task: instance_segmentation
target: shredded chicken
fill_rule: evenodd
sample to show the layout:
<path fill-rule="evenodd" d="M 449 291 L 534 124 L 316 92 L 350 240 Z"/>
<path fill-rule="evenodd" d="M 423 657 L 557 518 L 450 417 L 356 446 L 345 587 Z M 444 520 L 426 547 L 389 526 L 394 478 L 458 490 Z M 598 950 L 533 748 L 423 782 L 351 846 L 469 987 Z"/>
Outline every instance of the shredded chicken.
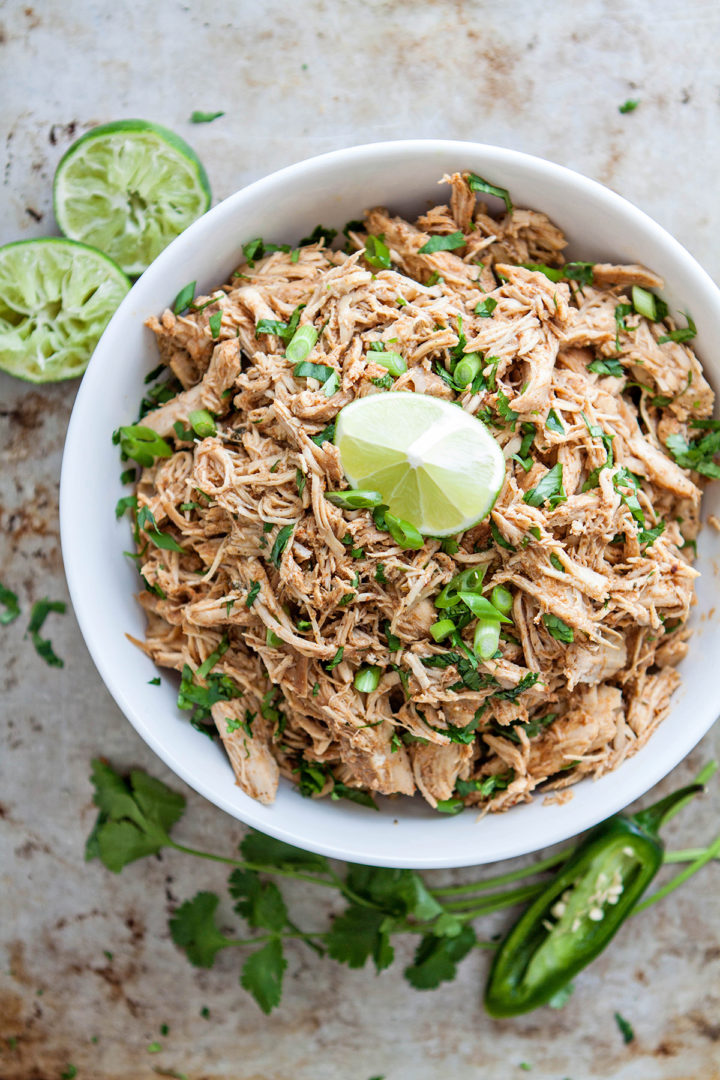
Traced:
<path fill-rule="evenodd" d="M 433 806 L 456 799 L 492 812 L 614 768 L 641 748 L 667 713 L 688 634 L 684 625 L 695 596 L 691 549 L 698 530 L 702 477 L 676 464 L 664 444 L 671 433 L 693 438 L 690 422 L 710 416 L 714 396 L 690 347 L 631 309 L 630 288 L 660 288 L 661 280 L 644 267 L 600 264 L 577 280 L 521 265 L 563 267 L 564 235 L 542 212 L 520 209 L 492 218 L 462 173 L 452 175 L 450 204 L 436 207 L 413 224 L 376 207 L 350 226 L 345 250 L 330 250 L 322 240 L 247 261 L 212 297 L 198 297 L 185 315 L 149 319 L 169 378 L 150 391 L 142 422 L 168 440 L 172 453 L 141 472 L 137 485 L 139 554 L 148 624 L 144 648 L 158 664 L 183 672 L 181 707 L 194 709 L 194 723 L 219 732 L 242 790 L 265 803 L 273 801 L 281 774 L 307 794 L 368 798 L 368 793 L 421 795 Z M 453 401 L 488 425 L 507 457 L 506 479 L 490 517 L 448 543 L 427 537 L 421 550 L 403 550 L 366 510 L 341 510 L 324 495 L 346 485 L 331 426 L 341 408 L 358 397 L 390 391 L 428 394 Z M 512 622 L 494 659 L 478 663 L 472 652 L 472 625 L 449 648 L 428 633 L 438 614 L 433 601 L 455 574 L 473 566 L 485 568 L 484 593 L 501 584 L 513 594 Z M 308 359 L 333 371 L 334 391 L 293 373 L 281 332 L 294 314 L 319 334 Z M 452 369 L 459 352 L 482 354 L 483 373 L 464 391 L 453 384 Z M 383 341 L 404 357 L 408 370 L 393 381 L 372 347 Z M 393 268 L 366 262 L 366 236 L 384 237 Z M 367 664 L 382 669 L 378 686 L 367 694 L 354 689 L 356 671 Z M 215 434 L 195 438 L 187 426 L 198 408 L 214 414 Z M 460 232 L 463 246 L 424 254 L 428 234 L 450 236 Z M 551 498 L 539 500 L 530 493 L 558 465 L 563 475 Z"/>

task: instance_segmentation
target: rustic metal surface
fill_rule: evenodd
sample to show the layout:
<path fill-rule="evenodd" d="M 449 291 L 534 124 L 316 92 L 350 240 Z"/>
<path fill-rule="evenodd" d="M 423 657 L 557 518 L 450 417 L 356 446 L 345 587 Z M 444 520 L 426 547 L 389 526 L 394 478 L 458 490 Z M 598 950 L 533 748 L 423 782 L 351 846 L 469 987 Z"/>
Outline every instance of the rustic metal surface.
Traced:
<path fill-rule="evenodd" d="M 379 978 L 319 960 L 301 946 L 291 947 L 284 1007 L 264 1019 L 237 984 L 238 957 L 225 952 L 211 972 L 193 971 L 168 940 L 167 913 L 176 901 L 203 887 L 222 888 L 224 871 L 172 853 L 131 866 L 118 879 L 81 856 L 93 815 L 87 778 L 89 758 L 100 752 L 119 765 L 138 764 L 173 782 L 104 691 L 70 613 L 46 624 L 65 669 L 46 669 L 23 634 L 25 619 L 2 629 L 1 707 L 3 732 L 0 840 L 2 965 L 0 1000 L 0 1079 L 54 1080 L 73 1062 L 79 1078 L 148 1080 L 167 1069 L 214 1080 L 362 1080 L 383 1074 L 388 1080 L 491 1080 L 522 1075 L 521 1062 L 540 1080 L 709 1080 L 720 1075 L 720 866 L 708 867 L 694 884 L 625 927 L 615 945 L 582 976 L 567 1008 L 500 1023 L 485 1017 L 478 999 L 488 958 L 481 953 L 466 960 L 456 981 L 431 994 L 417 994 L 401 979 L 402 961 Z M 595 176 L 640 204 L 684 242 L 716 278 L 720 275 L 718 200 L 720 79 L 716 47 L 720 16 L 716 1 L 620 0 L 471 2 L 307 0 L 226 5 L 46 0 L 33 6 L 0 2 L 0 242 L 53 232 L 51 181 L 56 163 L 73 138 L 97 122 L 138 115 L 165 123 L 188 137 L 202 155 L 218 199 L 267 171 L 314 153 L 365 141 L 413 136 L 475 138 L 538 153 Z M 33 387 L 0 376 L 0 579 L 18 591 L 25 611 L 39 597 L 66 598 L 58 536 L 57 491 L 63 436 L 77 385 Z M 181 833 L 190 842 L 230 852 L 242 830 L 187 789 L 189 807 Z M 671 828 L 671 843 L 686 846 L 717 833 L 718 787 Z M 323 925 L 328 902 L 309 886 L 291 888 L 293 914 L 308 926 Z M 716 732 L 661 787 L 667 791 L 720 751 Z M 186 122 L 192 109 L 226 110 L 221 121 L 193 128 Z M 612 1019 L 616 1009 L 634 1024 L 637 1039 L 626 1048 Z M 622 117 L 617 106 L 630 96 L 642 101 L 636 112 Z M 164 1050 L 149 1055 L 147 1045 L 158 1038 Z"/>

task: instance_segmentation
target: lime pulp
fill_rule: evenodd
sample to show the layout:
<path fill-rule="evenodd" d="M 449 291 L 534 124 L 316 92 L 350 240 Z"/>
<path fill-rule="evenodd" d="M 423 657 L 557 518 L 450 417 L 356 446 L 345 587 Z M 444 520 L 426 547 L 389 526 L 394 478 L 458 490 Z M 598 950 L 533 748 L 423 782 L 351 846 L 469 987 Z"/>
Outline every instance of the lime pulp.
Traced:
<path fill-rule="evenodd" d="M 102 253 L 67 239 L 50 238 L 15 242 L 0 248 L 0 369 L 31 382 L 42 383 L 76 377 L 84 372 L 93 350 L 112 315 L 130 288 L 130 282 L 124 273 Z"/>
<path fill-rule="evenodd" d="M 100 126 L 89 131 L 70 147 L 59 163 L 54 180 L 54 205 L 57 222 L 64 235 L 97 248 L 107 254 L 130 276 L 139 275 L 168 244 L 210 206 L 211 193 L 205 170 L 192 148 L 176 134 L 160 126 L 141 120 L 124 120 Z"/>

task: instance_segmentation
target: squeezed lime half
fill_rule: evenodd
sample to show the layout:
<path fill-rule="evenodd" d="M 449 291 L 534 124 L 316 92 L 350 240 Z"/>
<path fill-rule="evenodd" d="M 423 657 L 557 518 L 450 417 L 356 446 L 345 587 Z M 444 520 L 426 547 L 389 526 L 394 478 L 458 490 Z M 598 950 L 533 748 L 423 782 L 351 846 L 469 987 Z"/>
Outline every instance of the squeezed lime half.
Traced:
<path fill-rule="evenodd" d="M 74 143 L 60 161 L 54 178 L 54 209 L 58 226 L 65 236 L 93 246 L 107 254 L 129 275 L 138 276 L 170 242 L 210 207 L 211 194 L 207 175 L 197 155 L 185 141 L 167 129 L 143 120 L 123 120 L 93 128 Z"/>
<path fill-rule="evenodd" d="M 68 239 L 48 238 L 16 242 L 0 248 L 0 369 L 29 381 L 39 383 L 62 380 L 78 376 L 84 372 L 93 350 L 112 315 L 130 288 L 130 281 L 118 266 L 99 251 Z"/>
<path fill-rule="evenodd" d="M 488 514 L 503 484 L 505 472 L 505 461 L 501 448 L 482 422 L 455 405 L 431 396 L 405 392 L 367 395 L 344 407 L 337 417 L 335 440 L 346 476 L 353 486 L 379 492 L 394 515 L 409 522 L 425 535 L 448 536 L 470 527 Z"/>

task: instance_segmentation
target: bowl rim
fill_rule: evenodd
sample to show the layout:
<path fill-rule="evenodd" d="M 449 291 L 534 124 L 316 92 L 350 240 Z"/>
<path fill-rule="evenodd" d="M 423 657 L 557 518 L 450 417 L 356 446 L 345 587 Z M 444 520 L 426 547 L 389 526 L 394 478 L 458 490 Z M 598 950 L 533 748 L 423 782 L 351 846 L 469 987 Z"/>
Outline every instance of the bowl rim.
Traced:
<path fill-rule="evenodd" d="M 529 169 L 603 201 L 609 213 L 619 212 L 641 229 L 652 231 L 688 278 L 688 292 L 702 291 L 706 302 L 717 310 L 720 323 L 720 290 L 690 252 L 660 224 L 629 200 L 599 182 L 568 167 L 522 151 L 491 144 L 460 140 L 432 139 L 405 139 L 361 144 L 314 155 L 274 171 L 237 190 L 201 216 L 163 250 L 133 286 L 106 327 L 79 388 L 67 430 L 61 470 L 59 508 L 61 543 L 67 582 L 76 617 L 86 646 L 105 686 L 133 728 L 167 766 L 195 791 L 242 823 L 298 847 L 338 859 L 375 865 L 427 869 L 478 865 L 526 855 L 571 838 L 626 807 L 661 781 L 693 748 L 712 726 L 714 718 L 676 743 L 672 751 L 648 757 L 643 771 L 627 778 L 622 786 L 609 788 L 601 812 L 594 808 L 546 821 L 539 844 L 524 834 L 485 861 L 477 851 L 464 859 L 439 853 L 409 860 L 400 851 L 392 856 L 356 851 L 318 835 L 308 838 L 293 831 L 292 825 L 261 820 L 252 800 L 241 810 L 203 780 L 156 733 L 128 699 L 119 670 L 95 642 L 91 631 L 92 603 L 81 581 L 83 562 L 73 545 L 70 517 L 74 510 L 72 470 L 84 411 L 93 396 L 102 355 L 101 344 L 123 320 L 142 282 L 160 279 L 186 245 L 191 247 L 211 222 L 231 215 L 261 189 L 283 184 L 336 162 L 380 159 L 392 154 L 396 160 L 422 152 L 453 152 L 460 160 L 463 154 L 482 154 L 503 164 Z M 542 803 L 536 795 L 533 802 Z"/>

